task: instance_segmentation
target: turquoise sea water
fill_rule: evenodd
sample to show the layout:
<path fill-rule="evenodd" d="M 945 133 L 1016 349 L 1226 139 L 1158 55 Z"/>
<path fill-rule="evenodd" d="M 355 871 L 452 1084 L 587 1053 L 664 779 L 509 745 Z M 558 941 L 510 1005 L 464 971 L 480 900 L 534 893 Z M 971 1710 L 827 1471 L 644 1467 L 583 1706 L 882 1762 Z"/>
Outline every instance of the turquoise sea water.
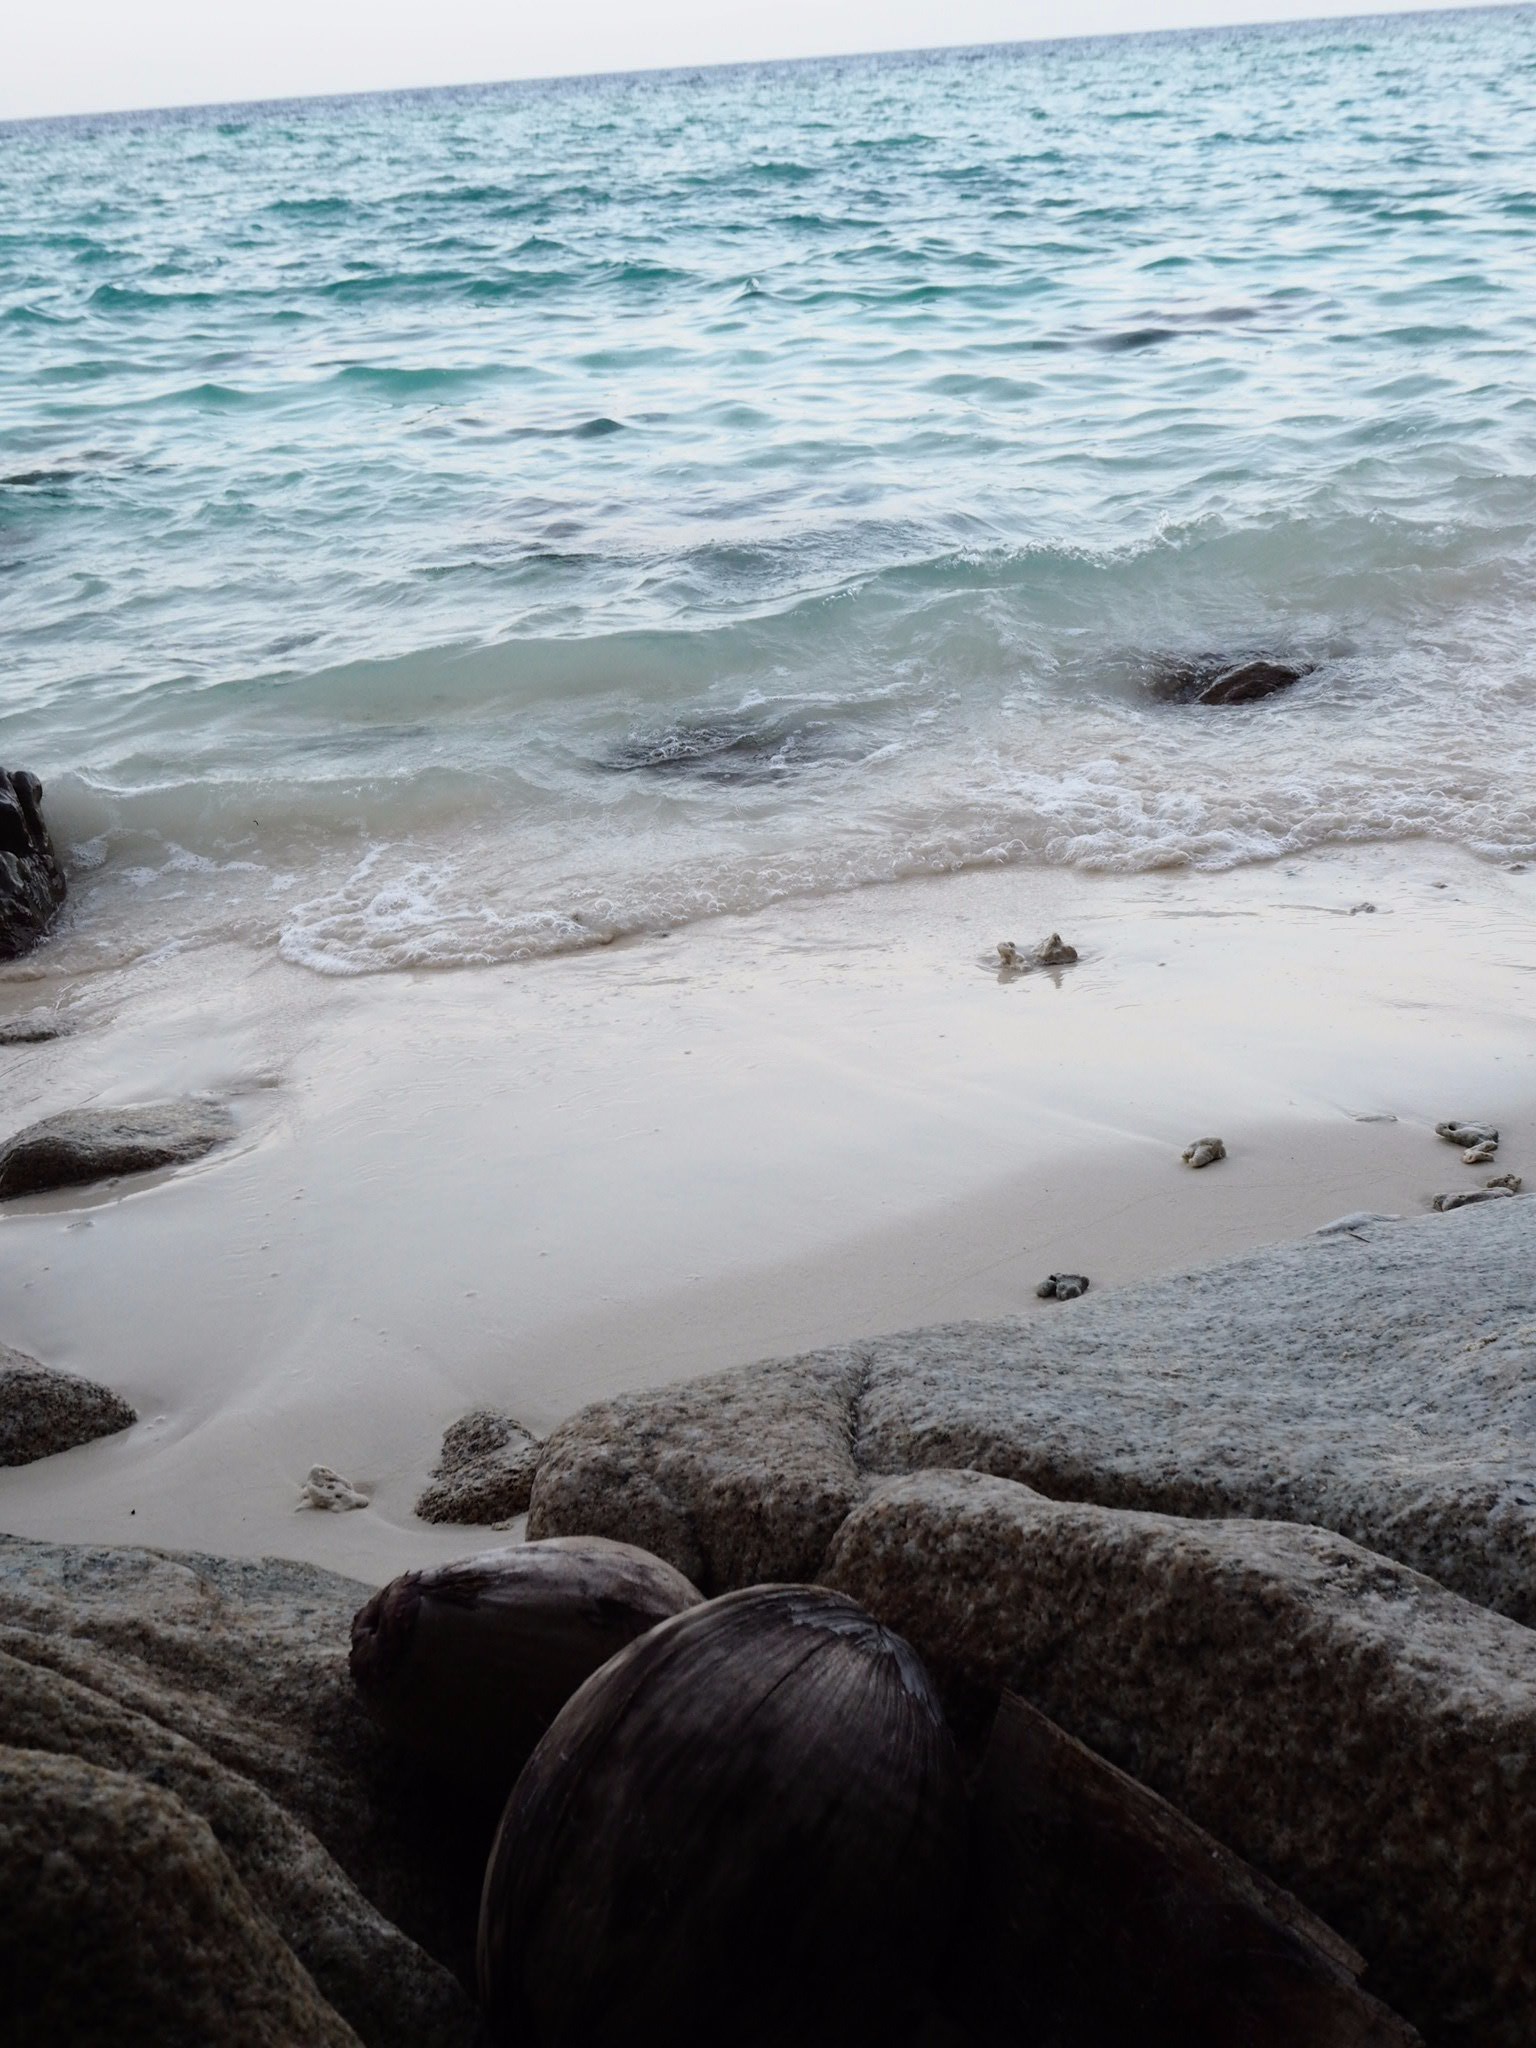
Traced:
<path fill-rule="evenodd" d="M 810 891 L 985 862 L 1224 866 L 1336 841 L 1430 834 L 1494 857 L 1536 856 L 1536 13 L 1525 9 L 0 126 L 0 760 L 37 768 L 76 872 L 69 945 L 84 963 L 145 945 L 232 935 L 327 971 L 512 958 Z M 1212 653 L 1276 653 L 1316 665 L 1294 692 L 1239 711 L 1170 706 L 1145 687 L 1160 661 Z"/>

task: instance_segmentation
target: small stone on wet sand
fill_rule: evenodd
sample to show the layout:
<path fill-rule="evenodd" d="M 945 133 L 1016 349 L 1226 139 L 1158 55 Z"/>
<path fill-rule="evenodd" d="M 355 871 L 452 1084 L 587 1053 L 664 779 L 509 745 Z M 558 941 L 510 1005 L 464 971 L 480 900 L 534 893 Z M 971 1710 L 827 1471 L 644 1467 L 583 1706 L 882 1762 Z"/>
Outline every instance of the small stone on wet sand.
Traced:
<path fill-rule="evenodd" d="M 1496 1148 L 1499 1142 L 1499 1131 L 1493 1126 L 1476 1122 L 1451 1120 L 1435 1124 L 1435 1134 L 1445 1141 L 1464 1148 L 1475 1148 L 1485 1144 Z"/>
<path fill-rule="evenodd" d="M 315 1464 L 310 1470 L 301 1488 L 296 1508 L 340 1512 L 368 1507 L 368 1497 L 330 1467 Z"/>
<path fill-rule="evenodd" d="M 1223 1140 L 1219 1138 L 1201 1138 L 1186 1147 L 1181 1156 L 1184 1162 L 1193 1168 L 1202 1168 L 1223 1159 L 1227 1156 Z"/>
<path fill-rule="evenodd" d="M 1438 1195 L 1433 1198 L 1432 1207 L 1435 1211 L 1447 1212 L 1466 1206 L 1512 1196 L 1517 1190 L 1505 1185 L 1490 1185 L 1484 1188 L 1464 1190 Z"/>
<path fill-rule="evenodd" d="M 1037 1296 L 1042 1299 L 1069 1300 L 1077 1298 L 1089 1291 L 1090 1281 L 1084 1274 L 1050 1274 L 1036 1289 Z"/>

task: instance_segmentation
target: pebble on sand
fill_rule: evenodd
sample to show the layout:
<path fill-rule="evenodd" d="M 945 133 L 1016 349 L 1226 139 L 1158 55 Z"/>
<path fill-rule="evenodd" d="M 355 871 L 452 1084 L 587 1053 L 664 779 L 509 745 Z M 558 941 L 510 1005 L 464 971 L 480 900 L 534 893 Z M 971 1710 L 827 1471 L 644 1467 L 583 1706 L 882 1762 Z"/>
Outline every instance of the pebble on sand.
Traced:
<path fill-rule="evenodd" d="M 1050 1275 L 1036 1287 L 1036 1295 L 1043 1299 L 1069 1300 L 1077 1298 L 1089 1291 L 1090 1281 L 1086 1275 L 1062 1273 Z"/>
<path fill-rule="evenodd" d="M 1218 1137 L 1206 1137 L 1192 1142 L 1181 1154 L 1184 1163 L 1194 1168 L 1202 1168 L 1227 1157 L 1225 1143 Z"/>
<path fill-rule="evenodd" d="M 300 1498 L 295 1507 L 339 1512 L 368 1507 L 368 1497 L 330 1467 L 315 1464 L 300 1489 Z"/>

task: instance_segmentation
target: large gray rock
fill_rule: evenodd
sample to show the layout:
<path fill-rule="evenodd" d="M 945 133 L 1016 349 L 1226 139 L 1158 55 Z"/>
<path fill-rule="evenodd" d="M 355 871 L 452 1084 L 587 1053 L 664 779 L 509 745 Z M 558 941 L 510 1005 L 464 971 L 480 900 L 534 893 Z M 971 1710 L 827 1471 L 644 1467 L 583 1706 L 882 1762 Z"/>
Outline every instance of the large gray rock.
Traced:
<path fill-rule="evenodd" d="M 430 1522 L 495 1525 L 526 1511 L 542 1450 L 538 1439 L 512 1418 L 490 1409 L 477 1409 L 458 1419 L 446 1430 L 437 1466 L 416 1503 L 416 1515 Z"/>
<path fill-rule="evenodd" d="M 65 2042 L 91 2048 L 297 2048 L 358 2048 L 358 2036 L 335 2013 L 243 1886 L 210 1827 L 169 1792 L 124 1773 L 33 1751 L 0 1747 L 0 1979 L 6 1986 L 5 2037 L 16 2048 L 51 2048 Z"/>
<path fill-rule="evenodd" d="M 465 1856 L 465 1838 L 447 1801 L 412 1784 L 355 1700 L 347 1665 L 351 1616 L 372 1589 L 304 1565 L 53 1546 L 0 1538 L 0 1725 L 8 1742 L 153 1784 L 207 1824 L 242 1887 L 329 2004 L 364 2042 L 388 2048 L 461 2048 L 473 2033 L 473 2006 L 455 1972 L 472 1982 L 472 1948 L 483 1851 Z"/>
<path fill-rule="evenodd" d="M 235 1135 L 233 1115 L 221 1106 L 189 1101 L 114 1108 L 95 1108 L 58 1114 L 25 1128 L 0 1147 L 0 1199 L 189 1163 Z"/>
<path fill-rule="evenodd" d="M 708 1594 L 768 1580 L 803 1581 L 814 1577 L 834 1532 L 866 1488 L 852 1450 L 865 1367 L 852 1351 L 831 1351 L 588 1407 L 547 1438 L 533 1489 L 527 1535 L 597 1534 L 636 1544 L 662 1557 Z"/>
<path fill-rule="evenodd" d="M 823 1576 L 913 1643 L 962 1715 L 1006 1686 L 1181 1809 L 1336 1927 L 1368 1959 L 1370 1986 L 1442 2048 L 1530 2048 L 1536 1993 L 1536 1634 L 1327 1531 L 1252 1521 L 1195 1521 L 1049 1500 L 1015 1483 L 974 1473 L 936 1471 L 885 1482 L 840 1528 Z"/>
<path fill-rule="evenodd" d="M 137 1419 L 135 1411 L 113 1391 L 86 1379 L 52 1370 L 26 1355 L 0 1344 L 0 1467 L 22 1465 L 133 1426 Z"/>
<path fill-rule="evenodd" d="M 1189 1516 L 1249 1516 L 1327 1526 L 1514 1617 L 1536 1623 L 1536 1201 L 1529 1197 L 1302 1242 L 1205 1271 L 1090 1296 L 1063 1315 L 929 1329 L 725 1375 L 583 1410 L 551 1436 L 532 1494 L 530 1534 L 601 1533 L 656 1549 L 711 1593 L 758 1578 L 798 1578 L 814 1571 L 817 1549 L 873 1477 L 936 1466 L 992 1471 L 1052 1495 Z"/>
<path fill-rule="evenodd" d="M 43 937 L 66 898 L 66 881 L 41 814 L 42 786 L 26 771 L 0 771 L 0 960 L 14 959 L 28 951 Z"/>

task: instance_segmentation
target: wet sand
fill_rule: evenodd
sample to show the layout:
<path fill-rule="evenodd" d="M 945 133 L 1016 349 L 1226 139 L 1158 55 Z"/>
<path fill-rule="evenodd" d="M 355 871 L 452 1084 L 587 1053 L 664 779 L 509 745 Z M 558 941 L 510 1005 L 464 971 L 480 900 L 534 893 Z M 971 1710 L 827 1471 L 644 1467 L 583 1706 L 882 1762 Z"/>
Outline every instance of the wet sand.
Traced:
<path fill-rule="evenodd" d="M 130 1433 L 0 1476 L 0 1527 L 23 1535 L 307 1557 L 367 1579 L 476 1547 L 484 1535 L 418 1524 L 410 1510 L 446 1424 L 473 1404 L 494 1403 L 541 1432 L 591 1398 L 760 1357 L 956 1317 L 1074 1313 L 1034 1295 L 1048 1271 L 1083 1271 L 1099 1289 L 1297 1236 L 1354 1209 L 1419 1214 L 1434 1194 L 1509 1168 L 1536 1178 L 1536 879 L 1415 842 L 1220 874 L 1117 877 L 1002 869 L 801 904 L 524 967 L 338 981 L 230 948 L 164 956 L 56 985 L 45 957 L 0 976 L 0 1015 L 60 1003 L 79 1028 L 57 1044 L 0 1049 L 5 1131 L 59 1109 L 208 1090 L 234 1103 L 241 1139 L 196 1169 L 112 1188 L 8 1203 L 0 1212 L 0 1340 L 117 1388 L 143 1418 Z M 371 1496 L 354 1514 L 295 1511 L 300 1481 L 313 1462 L 331 1463 Z M 1077 966 L 1003 978 L 995 942 L 1033 942 L 1056 928 L 1082 952 Z M 1492 1118 L 1505 1133 L 1496 1168 L 1472 1169 L 1431 1128 L 1445 1116 Z M 1192 1173 L 1179 1151 L 1205 1134 L 1225 1138 L 1229 1159 Z"/>

